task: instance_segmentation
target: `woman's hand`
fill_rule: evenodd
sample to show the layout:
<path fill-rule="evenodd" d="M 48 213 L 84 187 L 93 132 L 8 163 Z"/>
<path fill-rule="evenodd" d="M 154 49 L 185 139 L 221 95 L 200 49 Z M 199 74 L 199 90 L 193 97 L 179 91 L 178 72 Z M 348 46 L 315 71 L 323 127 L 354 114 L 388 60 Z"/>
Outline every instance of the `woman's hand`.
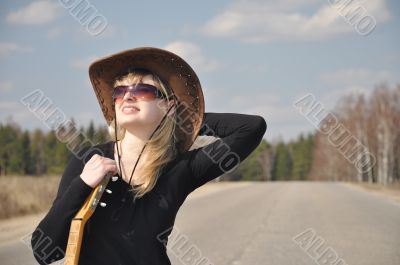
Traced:
<path fill-rule="evenodd" d="M 85 165 L 83 170 L 80 176 L 85 183 L 94 188 L 101 182 L 105 175 L 109 172 L 116 174 L 117 172 L 117 166 L 115 160 L 95 154 L 91 158 Z"/>

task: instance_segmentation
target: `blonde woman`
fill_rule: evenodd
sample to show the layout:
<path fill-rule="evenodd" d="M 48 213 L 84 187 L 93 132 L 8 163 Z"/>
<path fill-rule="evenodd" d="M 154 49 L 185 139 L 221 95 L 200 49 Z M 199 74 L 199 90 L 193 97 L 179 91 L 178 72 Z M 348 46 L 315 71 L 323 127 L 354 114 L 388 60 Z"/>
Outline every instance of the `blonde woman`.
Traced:
<path fill-rule="evenodd" d="M 248 114 L 204 112 L 204 100 L 200 83 L 194 71 L 182 58 L 168 51 L 151 47 L 142 47 L 124 51 L 96 61 L 89 67 L 89 75 L 104 116 L 109 127 L 110 141 L 85 148 L 71 156 L 61 180 L 58 192 L 51 208 L 32 235 L 32 247 L 35 258 L 42 265 L 64 258 L 71 220 L 78 211 L 89 194 L 110 171 L 114 175 L 101 199 L 101 203 L 87 223 L 84 232 L 79 264 L 114 265 L 170 265 L 166 247 L 178 211 L 188 195 L 197 188 L 225 173 L 233 171 L 259 144 L 266 130 L 266 122 L 261 116 Z M 42 243 L 47 238 L 47 244 Z"/>

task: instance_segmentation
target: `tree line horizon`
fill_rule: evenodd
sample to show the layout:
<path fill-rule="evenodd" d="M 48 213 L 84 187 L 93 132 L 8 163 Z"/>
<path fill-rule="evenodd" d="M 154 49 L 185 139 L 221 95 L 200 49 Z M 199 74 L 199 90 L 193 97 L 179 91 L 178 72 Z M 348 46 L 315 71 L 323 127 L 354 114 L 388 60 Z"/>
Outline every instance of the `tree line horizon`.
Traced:
<path fill-rule="evenodd" d="M 272 143 L 263 139 L 259 146 L 232 172 L 223 175 L 217 180 L 241 180 L 264 181 L 289 180 L 310 180 L 351 181 L 377 183 L 385 185 L 400 181 L 400 84 L 391 89 L 384 83 L 375 87 L 373 91 L 368 95 L 364 93 L 344 95 L 340 98 L 332 112 L 347 132 L 352 134 L 373 155 L 374 161 L 366 171 L 360 171 L 341 151 L 346 150 L 346 140 L 341 144 L 333 144 L 331 138 L 318 129 L 311 133 L 302 133 L 296 138 L 286 142 L 281 139 Z M 7 123 L 0 123 L 0 176 L 14 175 L 19 176 L 31 175 L 35 176 L 50 175 L 61 175 L 72 153 L 66 145 L 57 138 L 54 130 L 45 132 L 40 129 L 36 129 L 32 131 L 24 130 L 16 123 L 12 121 Z M 94 144 L 102 143 L 111 140 L 106 125 L 95 126 L 92 120 L 87 127 L 81 126 L 78 130 L 82 133 L 76 140 L 82 142 L 84 136 Z M 346 136 L 341 134 L 335 135 L 336 140 Z M 73 121 L 70 126 L 76 126 Z M 324 126 L 322 121 L 320 127 Z"/>

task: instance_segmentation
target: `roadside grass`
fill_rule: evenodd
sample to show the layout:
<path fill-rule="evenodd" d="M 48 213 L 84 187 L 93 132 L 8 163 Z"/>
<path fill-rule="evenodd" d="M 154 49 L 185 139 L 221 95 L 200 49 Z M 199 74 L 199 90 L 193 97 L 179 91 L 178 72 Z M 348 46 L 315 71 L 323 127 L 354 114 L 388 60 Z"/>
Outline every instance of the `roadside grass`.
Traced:
<path fill-rule="evenodd" d="M 60 179 L 59 175 L 54 176 L 0 176 L 0 219 L 4 219 L 36 213 L 48 210 L 51 206 L 56 195 Z"/>
<path fill-rule="evenodd" d="M 51 206 L 56 195 L 60 179 L 60 175 L 53 175 L 49 176 L 0 176 L 0 220 L 5 219 L 48 211 Z M 343 182 L 353 187 L 357 187 L 382 196 L 388 197 L 400 203 L 400 182 L 398 182 L 388 186 L 384 186 L 379 184 L 371 183 Z"/>
<path fill-rule="evenodd" d="M 400 182 L 396 182 L 392 184 L 385 186 L 381 184 L 374 183 L 360 182 L 342 182 L 349 185 L 355 187 L 362 189 L 377 195 L 380 196 L 388 198 L 400 204 Z"/>

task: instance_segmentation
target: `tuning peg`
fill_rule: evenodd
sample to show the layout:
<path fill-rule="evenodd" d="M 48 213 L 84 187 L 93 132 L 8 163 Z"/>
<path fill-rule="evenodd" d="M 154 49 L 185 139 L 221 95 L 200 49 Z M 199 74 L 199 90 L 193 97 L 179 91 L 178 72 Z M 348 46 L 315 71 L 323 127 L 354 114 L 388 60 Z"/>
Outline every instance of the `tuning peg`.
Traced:
<path fill-rule="evenodd" d="M 100 206 L 103 207 L 107 206 L 106 205 L 106 203 L 100 202 Z"/>
<path fill-rule="evenodd" d="M 114 182 L 118 180 L 118 176 L 113 176 L 112 179 L 113 183 Z"/>
<path fill-rule="evenodd" d="M 110 194 L 113 192 L 109 189 L 105 189 L 106 192 Z"/>

